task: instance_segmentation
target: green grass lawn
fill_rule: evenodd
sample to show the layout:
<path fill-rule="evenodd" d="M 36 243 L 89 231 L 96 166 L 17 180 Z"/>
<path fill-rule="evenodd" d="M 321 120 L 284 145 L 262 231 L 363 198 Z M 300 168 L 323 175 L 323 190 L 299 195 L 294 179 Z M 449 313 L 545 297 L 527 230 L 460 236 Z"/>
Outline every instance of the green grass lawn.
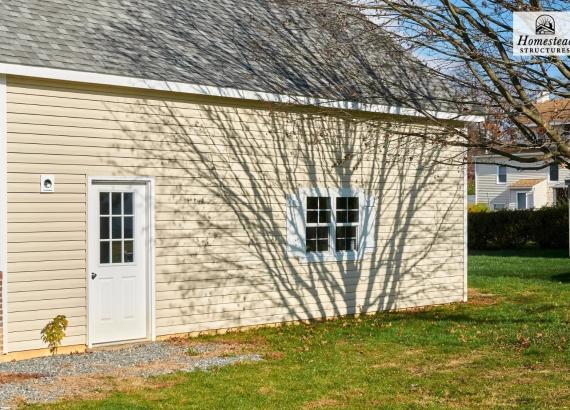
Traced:
<path fill-rule="evenodd" d="M 254 344 L 266 353 L 266 360 L 255 364 L 242 364 L 213 371 L 165 376 L 149 380 L 145 386 L 124 386 L 101 401 L 73 401 L 47 407 L 76 409 L 237 408 L 284 409 L 357 408 L 475 408 L 510 407 L 534 409 L 539 408 L 570 408 L 570 261 L 564 252 L 519 251 L 475 254 L 470 257 L 471 303 L 431 308 L 414 312 L 384 313 L 364 318 L 344 319 L 330 322 L 259 330 L 207 339 L 235 341 Z"/>

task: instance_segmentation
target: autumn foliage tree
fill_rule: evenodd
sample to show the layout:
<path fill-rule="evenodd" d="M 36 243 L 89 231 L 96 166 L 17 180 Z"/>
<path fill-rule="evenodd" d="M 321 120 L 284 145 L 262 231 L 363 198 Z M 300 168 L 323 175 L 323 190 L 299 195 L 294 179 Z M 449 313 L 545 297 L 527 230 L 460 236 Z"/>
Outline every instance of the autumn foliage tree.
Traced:
<path fill-rule="evenodd" d="M 560 1 L 518 0 L 346 0 L 318 1 L 311 6 L 320 5 L 329 14 L 337 10 L 339 23 L 336 27 L 350 32 L 351 19 L 364 19 L 371 23 L 366 27 L 381 34 L 376 38 L 390 37 L 401 48 L 402 52 L 427 64 L 440 79 L 454 89 L 455 97 L 465 115 L 477 113 L 484 115 L 486 121 L 467 128 L 451 126 L 440 119 L 430 110 L 417 106 L 412 98 L 401 97 L 400 104 L 417 110 L 445 129 L 440 137 L 434 137 L 440 143 L 458 144 L 468 149 L 480 149 L 521 162 L 521 168 L 541 168 L 555 162 L 567 167 L 570 163 L 570 139 L 563 128 L 556 126 L 558 118 L 570 118 L 570 62 L 568 56 L 538 56 L 522 57 L 513 55 L 513 36 L 512 27 L 513 11 L 562 11 L 568 6 Z M 540 109 L 536 102 L 546 94 L 559 101 L 548 110 Z M 356 13 L 346 13 L 338 11 L 349 6 Z M 339 47 L 349 47 L 345 35 Z"/>

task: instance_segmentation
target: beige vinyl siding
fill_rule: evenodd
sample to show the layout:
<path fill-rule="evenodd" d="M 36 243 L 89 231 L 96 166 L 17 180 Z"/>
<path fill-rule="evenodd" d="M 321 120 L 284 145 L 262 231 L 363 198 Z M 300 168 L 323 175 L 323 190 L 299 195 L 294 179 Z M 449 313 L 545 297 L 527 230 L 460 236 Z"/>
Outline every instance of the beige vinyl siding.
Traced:
<path fill-rule="evenodd" d="M 487 204 L 492 209 L 495 204 L 505 204 L 507 208 L 516 209 L 516 195 L 510 192 L 509 186 L 520 179 L 544 179 L 546 184 L 538 186 L 538 191 L 534 190 L 534 199 L 535 207 L 539 207 L 553 204 L 553 186 L 563 184 L 566 179 L 570 178 L 570 170 L 562 167 L 559 170 L 559 181 L 549 182 L 549 167 L 539 170 L 518 170 L 511 168 L 507 168 L 507 184 L 501 184 L 497 182 L 497 165 L 493 164 L 476 164 L 476 192 L 477 202 Z M 479 161 L 494 162 L 512 165 L 520 165 L 514 161 L 505 159 L 498 156 L 486 156 L 479 157 Z"/>
<path fill-rule="evenodd" d="M 532 193 L 532 204 L 534 208 L 538 208 L 543 207 L 549 204 L 548 196 L 549 185 L 547 179 L 533 186 Z M 552 202 L 552 197 L 551 200 Z"/>
<path fill-rule="evenodd" d="M 234 327 L 458 301 L 464 298 L 464 195 L 463 168 L 446 165 L 440 160 L 458 154 L 452 148 L 434 147 L 419 139 L 393 137 L 368 129 L 372 116 L 362 117 L 358 123 L 347 122 L 342 116 L 280 108 L 265 104 L 79 84 L 8 77 L 9 320 L 9 348 L 14 351 L 43 347 L 38 332 L 52 316 L 65 313 L 70 319 L 70 331 L 63 344 L 86 344 L 87 180 L 89 176 L 155 176 L 156 185 L 155 212 L 156 237 L 156 335 Z M 306 263 L 286 256 L 286 196 L 300 188 L 355 186 L 376 197 L 376 248 L 361 261 Z M 56 193 L 39 194 L 40 174 L 55 174 Z M 384 124 L 390 117 L 374 117 Z"/>

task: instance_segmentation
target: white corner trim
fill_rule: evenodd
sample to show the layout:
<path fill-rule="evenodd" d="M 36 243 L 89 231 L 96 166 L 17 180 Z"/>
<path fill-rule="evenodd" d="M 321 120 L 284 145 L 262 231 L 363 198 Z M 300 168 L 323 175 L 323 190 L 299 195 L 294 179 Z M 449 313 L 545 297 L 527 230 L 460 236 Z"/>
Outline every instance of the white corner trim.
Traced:
<path fill-rule="evenodd" d="M 478 186 L 479 188 L 478 181 L 478 164 L 476 163 L 473 164 L 474 168 L 474 174 L 475 192 L 475 204 L 478 204 Z"/>
<path fill-rule="evenodd" d="M 466 160 L 463 168 L 464 178 L 464 290 L 463 301 L 466 302 L 468 301 L 468 165 Z"/>
<path fill-rule="evenodd" d="M 350 101 L 340 101 L 300 96 L 295 96 L 239 89 L 192 84 L 188 83 L 143 79 L 131 77 L 32 66 L 9 64 L 0 63 L 0 73 L 12 75 L 95 84 L 127 87 L 141 89 L 176 92 L 214 97 L 221 97 L 268 102 L 288 104 L 309 105 L 327 108 L 331 108 L 417 117 L 426 117 L 420 111 L 410 108 L 373 104 L 366 104 Z M 484 122 L 484 116 L 476 115 L 465 115 L 453 113 L 427 110 L 426 114 L 435 118 L 443 120 L 455 120 L 465 122 Z"/>
<path fill-rule="evenodd" d="M 150 281 L 149 286 L 150 298 L 150 335 L 151 341 L 156 341 L 157 334 L 156 333 L 156 273 L 155 256 L 156 245 L 155 228 L 155 188 L 156 184 L 154 175 L 146 178 L 148 182 L 148 188 L 149 218 L 149 235 L 148 239 L 149 243 L 149 250 L 148 259 L 150 272 L 149 273 Z"/>
<path fill-rule="evenodd" d="M 7 302 L 8 294 L 8 283 L 7 244 L 8 240 L 7 229 L 7 208 L 8 204 L 7 193 L 7 84 L 5 75 L 0 74 L 0 269 L 3 273 L 2 282 L 2 321 L 3 343 L 2 350 L 3 354 L 8 353 L 8 306 Z"/>

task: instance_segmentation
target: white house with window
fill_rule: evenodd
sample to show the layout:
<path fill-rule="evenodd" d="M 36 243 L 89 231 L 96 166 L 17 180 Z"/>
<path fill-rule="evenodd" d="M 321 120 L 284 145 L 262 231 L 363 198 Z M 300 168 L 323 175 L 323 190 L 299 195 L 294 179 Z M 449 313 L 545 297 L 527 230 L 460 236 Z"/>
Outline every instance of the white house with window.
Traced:
<path fill-rule="evenodd" d="M 510 161 L 498 155 L 482 155 L 475 158 L 476 203 L 483 203 L 488 205 L 491 210 L 512 209 L 531 209 L 554 205 L 563 201 L 567 201 L 568 193 L 564 180 L 570 177 L 570 171 L 556 163 L 538 170 L 517 170 L 516 167 L 522 165 L 514 161 Z"/>

